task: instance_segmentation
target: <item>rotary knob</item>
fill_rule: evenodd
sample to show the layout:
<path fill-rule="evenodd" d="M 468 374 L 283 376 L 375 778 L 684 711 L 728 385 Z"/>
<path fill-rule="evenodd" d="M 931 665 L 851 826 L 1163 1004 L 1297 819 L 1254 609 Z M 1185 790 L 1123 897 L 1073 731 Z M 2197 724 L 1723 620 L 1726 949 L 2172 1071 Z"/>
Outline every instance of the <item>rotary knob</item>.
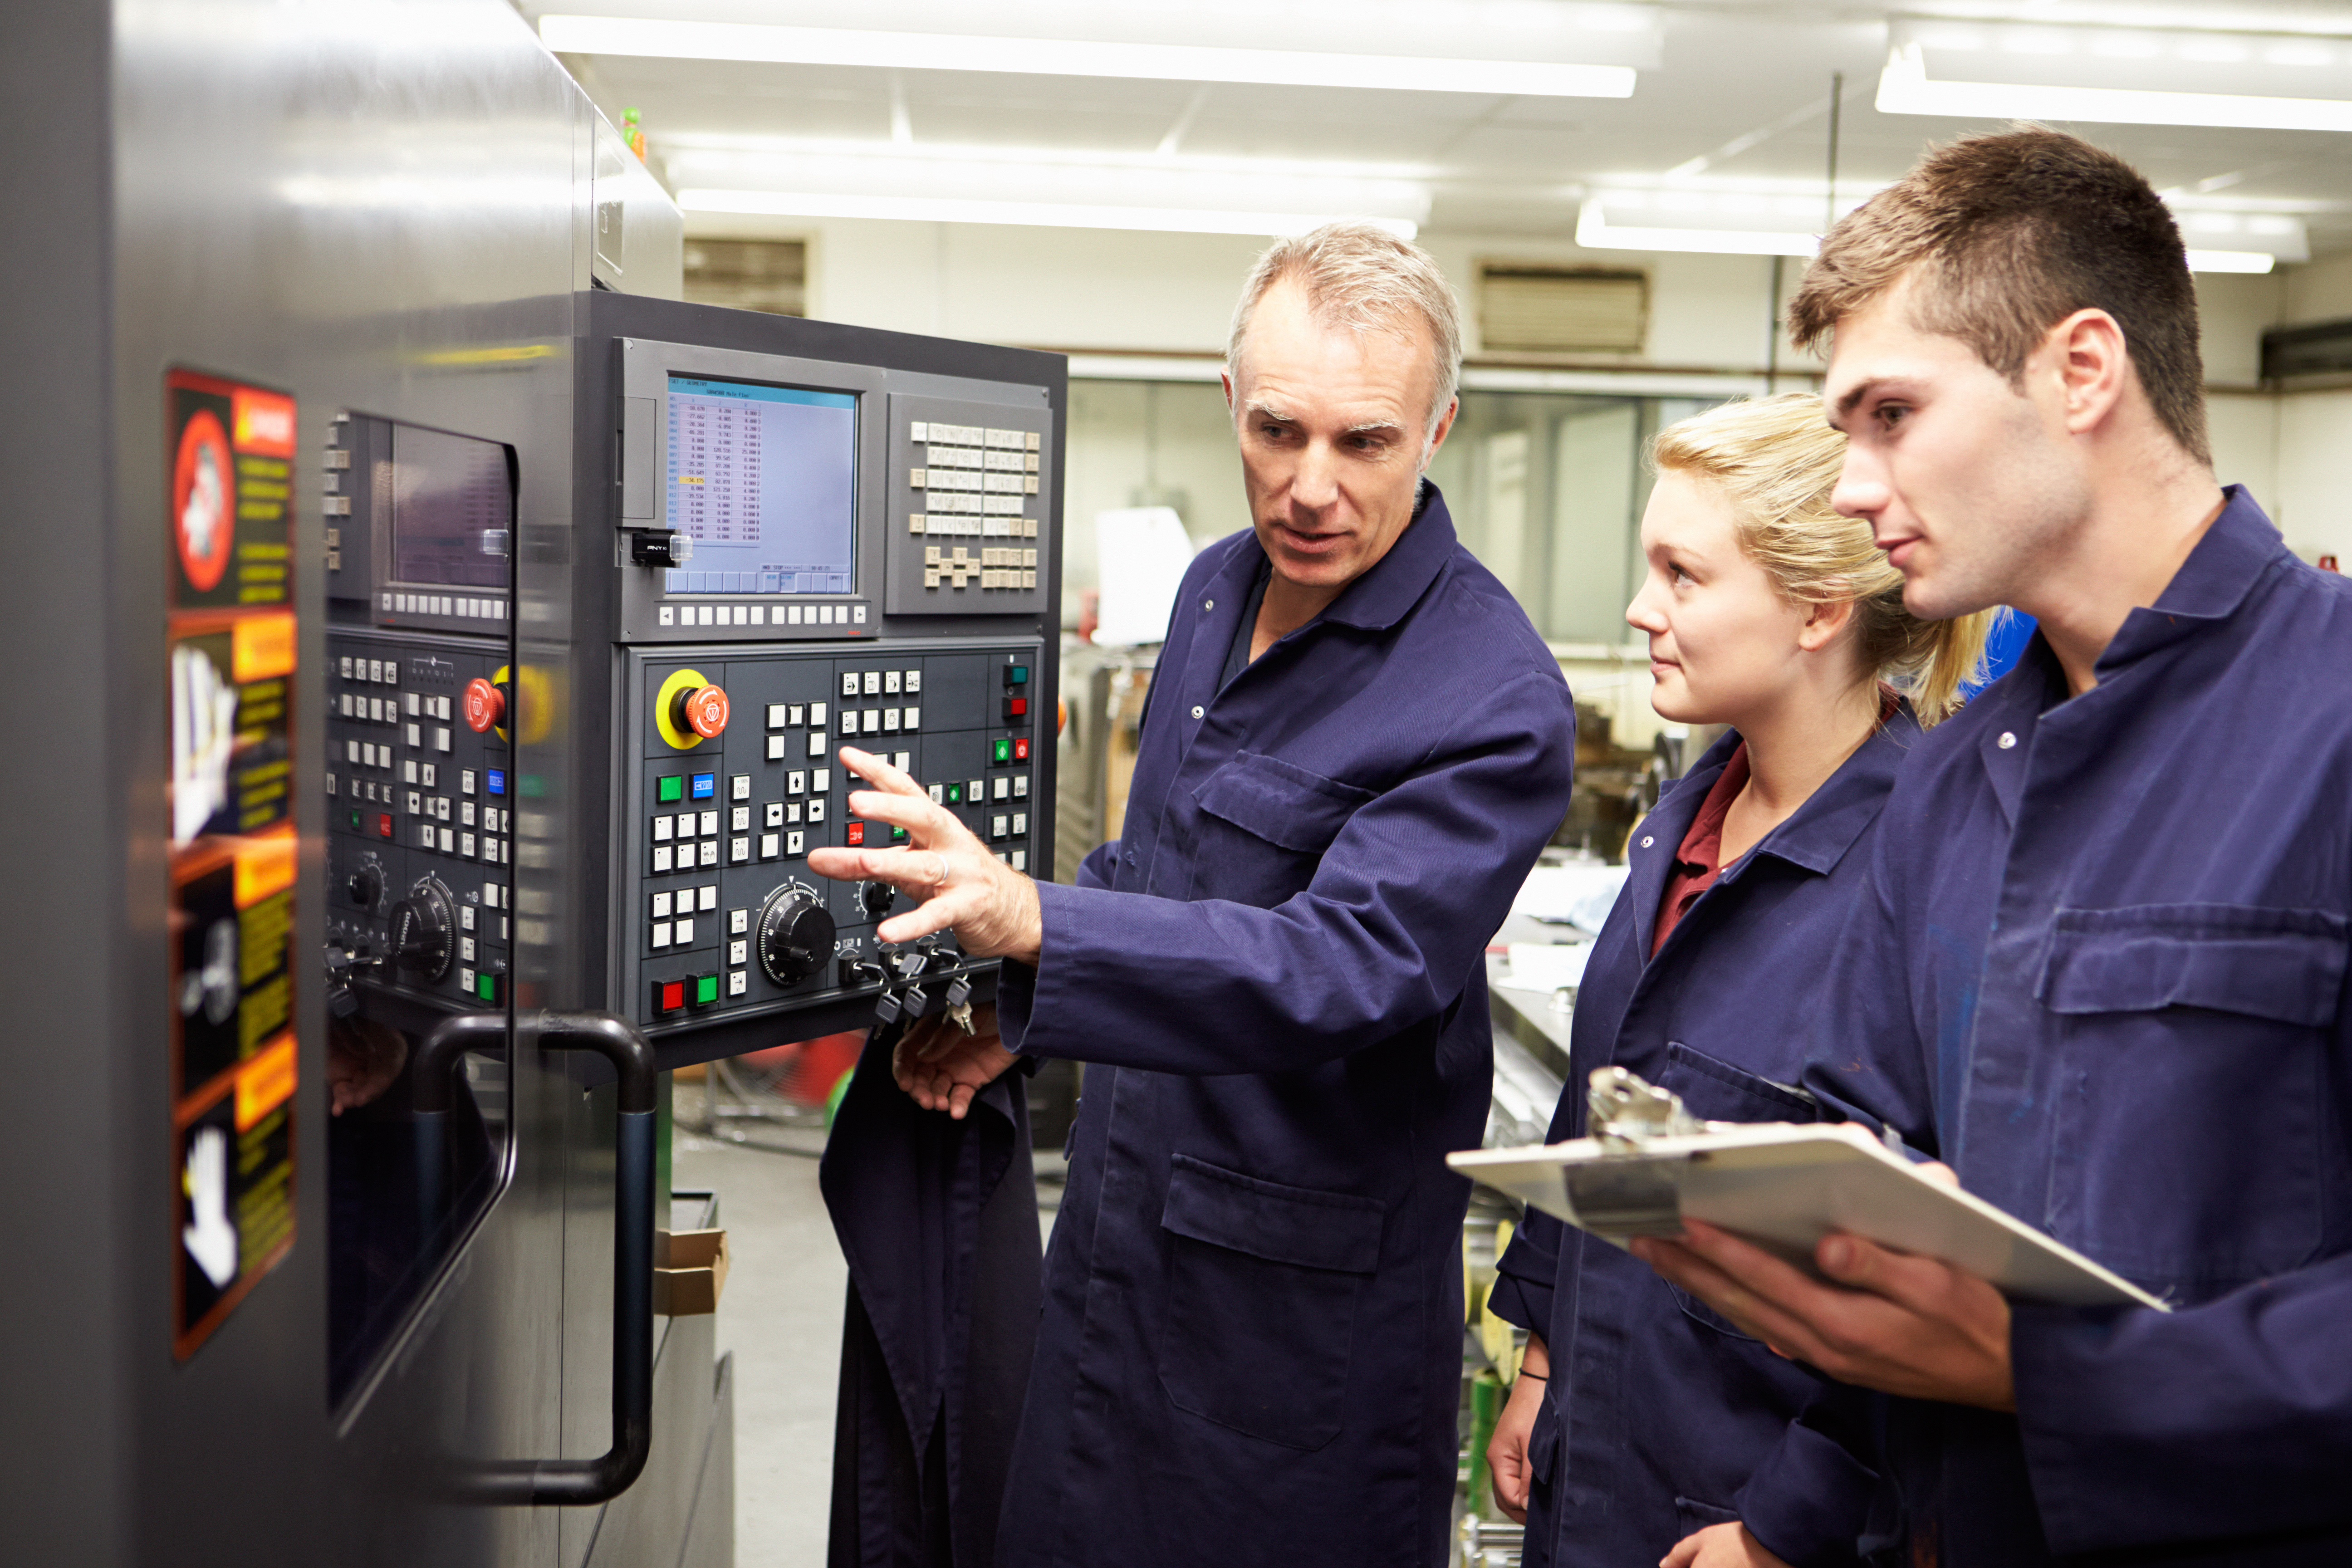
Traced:
<path fill-rule="evenodd" d="M 426 878 L 393 907 L 390 918 L 390 943 L 394 963 L 404 973 L 426 981 L 437 981 L 448 973 L 454 952 L 454 917 L 447 891 L 434 879 Z"/>
<path fill-rule="evenodd" d="M 507 708 L 507 695 L 502 688 L 485 679 L 477 678 L 468 682 L 462 695 L 463 718 L 469 729 L 477 734 L 487 732 L 502 721 Z"/>
<path fill-rule="evenodd" d="M 730 701 L 724 689 L 713 684 L 680 689 L 671 700 L 670 721 L 677 731 L 691 732 L 706 740 L 718 738 L 725 730 L 730 717 Z"/>
<path fill-rule="evenodd" d="M 772 891 L 762 908 L 759 925 L 758 946 L 761 967 L 774 983 L 789 987 L 821 973 L 833 953 L 836 932 L 834 919 L 820 899 L 808 889 L 792 883 Z"/>
<path fill-rule="evenodd" d="M 346 891 L 351 902 L 363 910 L 373 910 L 381 897 L 383 889 L 381 874 L 373 865 L 362 865 L 351 873 L 346 881 Z"/>
<path fill-rule="evenodd" d="M 888 883 L 877 880 L 868 880 L 860 884 L 856 896 L 860 908 L 870 920 L 878 921 L 887 914 L 895 903 L 896 891 Z"/>

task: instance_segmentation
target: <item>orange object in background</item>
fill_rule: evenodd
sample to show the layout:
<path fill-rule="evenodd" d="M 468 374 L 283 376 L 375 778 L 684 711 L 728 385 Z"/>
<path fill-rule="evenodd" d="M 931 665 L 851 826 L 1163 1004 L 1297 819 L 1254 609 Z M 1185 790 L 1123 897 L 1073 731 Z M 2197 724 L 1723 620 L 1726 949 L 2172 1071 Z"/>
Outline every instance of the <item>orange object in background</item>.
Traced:
<path fill-rule="evenodd" d="M 788 1044 L 749 1054 L 738 1059 L 744 1065 L 767 1071 L 781 1071 L 780 1091 L 788 1099 L 803 1105 L 823 1106 L 841 1077 L 856 1066 L 866 1037 L 864 1031 L 847 1031 L 806 1041 Z"/>

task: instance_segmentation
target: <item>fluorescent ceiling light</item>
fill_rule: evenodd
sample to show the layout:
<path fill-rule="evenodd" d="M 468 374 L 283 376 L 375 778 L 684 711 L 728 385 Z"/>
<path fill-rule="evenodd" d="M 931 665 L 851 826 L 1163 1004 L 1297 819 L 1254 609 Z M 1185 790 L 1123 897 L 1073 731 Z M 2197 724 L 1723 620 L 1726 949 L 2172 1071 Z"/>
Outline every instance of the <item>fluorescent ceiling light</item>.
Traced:
<path fill-rule="evenodd" d="M 1612 222 L 1601 199 L 1589 198 L 1581 204 L 1576 234 L 1577 244 L 1589 248 L 1753 255 L 1812 256 L 1819 246 L 1816 235 L 1788 228 L 1759 227 L 1739 228 L 1688 226 L 1661 224 L 1629 226 Z"/>
<path fill-rule="evenodd" d="M 2352 131 L 2352 100 L 2158 90 L 2028 82 L 1931 80 L 1922 46 L 1915 40 L 1894 48 L 1882 76 L 1875 104 L 1880 112 L 1968 118 L 2314 131 Z"/>
<path fill-rule="evenodd" d="M 689 188 L 678 192 L 678 204 L 685 211 L 824 218 L 849 218 L 1140 230 L 1276 237 L 1304 233 L 1335 219 L 1355 216 L 1342 213 L 1312 214 L 919 196 L 882 195 L 746 189 Z M 1418 224 L 1408 218 L 1371 217 L 1364 220 L 1409 240 L 1418 233 Z"/>
<path fill-rule="evenodd" d="M 556 14 L 540 18 L 541 36 L 549 48 L 562 52 L 874 68 L 953 70 L 1250 84 L 1445 91 L 1528 96 L 1626 98 L 1633 92 L 1637 74 L 1633 67 L 1519 59 L 1447 58 L 1057 37 L 1030 37 L 669 20 Z"/>
<path fill-rule="evenodd" d="M 2191 248 L 2187 251 L 2188 263 L 2191 272 L 2266 274 L 2273 270 L 2276 258 L 2267 252 L 2210 250 Z"/>

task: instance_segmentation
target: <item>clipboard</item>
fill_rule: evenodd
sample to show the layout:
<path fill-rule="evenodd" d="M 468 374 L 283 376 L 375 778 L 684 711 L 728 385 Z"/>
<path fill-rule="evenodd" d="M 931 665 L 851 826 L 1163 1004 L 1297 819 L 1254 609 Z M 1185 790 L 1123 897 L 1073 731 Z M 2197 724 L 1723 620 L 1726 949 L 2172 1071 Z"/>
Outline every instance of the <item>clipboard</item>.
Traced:
<path fill-rule="evenodd" d="M 1685 1113 L 1677 1098 L 1613 1067 L 1593 1074 L 1593 1136 L 1555 1144 L 1461 1152 L 1447 1156 L 1452 1168 L 1622 1247 L 1635 1236 L 1675 1236 L 1684 1218 L 1696 1218 L 1738 1235 L 1812 1273 L 1814 1244 L 1840 1229 L 1906 1252 L 1936 1257 L 1984 1279 L 2015 1300 L 2070 1306 L 2137 1305 L 2169 1311 L 2162 1300 L 1983 1200 L 1931 1176 L 1862 1127 L 1852 1123 L 1703 1123 Z"/>

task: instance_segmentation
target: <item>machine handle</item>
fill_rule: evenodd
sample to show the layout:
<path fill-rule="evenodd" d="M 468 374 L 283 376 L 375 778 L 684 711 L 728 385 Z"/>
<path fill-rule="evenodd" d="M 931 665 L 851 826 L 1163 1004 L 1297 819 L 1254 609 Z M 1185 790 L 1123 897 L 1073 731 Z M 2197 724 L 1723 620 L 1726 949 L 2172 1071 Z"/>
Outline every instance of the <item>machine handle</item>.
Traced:
<path fill-rule="evenodd" d="M 594 1050 L 613 1064 L 619 1078 L 615 1207 L 612 1447 L 597 1459 L 508 1462 L 468 1472 L 460 1484 L 467 1501 L 498 1506 L 592 1505 L 610 1500 L 631 1486 L 646 1467 L 650 1449 L 652 1401 L 655 1162 L 657 1080 L 653 1047 L 633 1025 L 613 1015 L 595 1012 L 540 1012 L 517 1015 L 516 1035 L 534 1038 L 542 1048 Z M 509 1022 L 503 1014 L 475 1014 L 446 1018 L 429 1034 L 416 1055 L 413 1092 L 420 1124 L 420 1156 L 427 1164 L 428 1200 L 437 1194 L 438 1163 L 430 1157 L 445 1147 L 453 1069 L 462 1051 L 505 1043 Z"/>

